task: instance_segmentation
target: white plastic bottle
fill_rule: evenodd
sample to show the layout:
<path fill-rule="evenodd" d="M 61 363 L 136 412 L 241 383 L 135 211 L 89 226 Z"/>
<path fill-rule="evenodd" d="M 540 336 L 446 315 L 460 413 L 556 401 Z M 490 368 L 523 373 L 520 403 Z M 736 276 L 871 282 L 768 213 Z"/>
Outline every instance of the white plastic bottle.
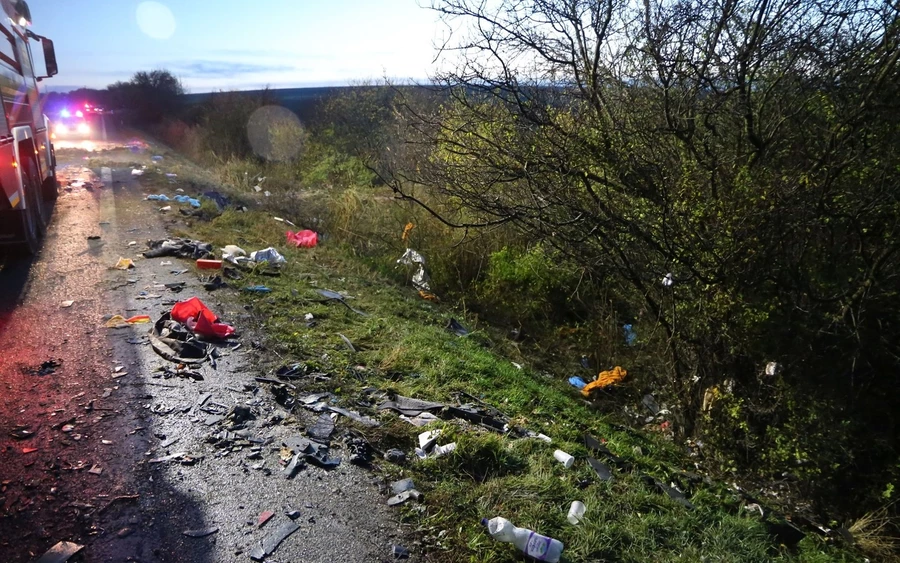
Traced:
<path fill-rule="evenodd" d="M 555 539 L 544 536 L 530 530 L 516 527 L 509 521 L 501 517 L 496 517 L 489 520 L 482 518 L 482 524 L 486 526 L 491 536 L 496 540 L 513 544 L 522 552 L 538 561 L 545 561 L 549 563 L 558 563 L 564 548 L 563 543 Z"/>

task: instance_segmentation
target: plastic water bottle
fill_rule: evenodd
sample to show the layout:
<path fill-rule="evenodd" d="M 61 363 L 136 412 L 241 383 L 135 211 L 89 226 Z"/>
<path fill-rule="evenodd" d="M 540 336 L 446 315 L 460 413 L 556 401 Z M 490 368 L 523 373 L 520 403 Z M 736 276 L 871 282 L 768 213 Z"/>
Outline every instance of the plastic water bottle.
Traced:
<path fill-rule="evenodd" d="M 513 544 L 522 552 L 538 561 L 545 561 L 551 563 L 557 563 L 561 556 L 564 546 L 562 542 L 527 529 L 514 526 L 510 521 L 501 517 L 496 517 L 489 520 L 482 518 L 482 524 L 486 526 L 491 536 L 496 540 Z"/>

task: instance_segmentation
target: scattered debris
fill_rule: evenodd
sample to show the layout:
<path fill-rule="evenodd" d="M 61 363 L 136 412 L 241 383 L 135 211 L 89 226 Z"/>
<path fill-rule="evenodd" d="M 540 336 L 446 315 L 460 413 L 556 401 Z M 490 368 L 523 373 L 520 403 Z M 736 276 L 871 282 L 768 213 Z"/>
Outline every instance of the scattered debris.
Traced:
<path fill-rule="evenodd" d="M 431 290 L 429 277 L 425 269 L 425 258 L 419 253 L 413 249 L 407 248 L 405 252 L 396 262 L 399 264 L 410 266 L 416 266 L 416 270 L 413 274 L 411 280 L 414 288 L 420 291 L 430 292 Z"/>
<path fill-rule="evenodd" d="M 325 301 L 337 301 L 343 304 L 349 309 L 354 312 L 362 316 L 368 316 L 367 314 L 350 306 L 346 301 L 346 297 L 341 294 L 330 290 L 324 289 L 315 290 L 327 300 Z"/>
<path fill-rule="evenodd" d="M 122 270 L 126 270 L 136 268 L 133 261 L 134 260 L 120 257 L 117 262 L 114 266 L 114 269 Z"/>
<path fill-rule="evenodd" d="M 770 362 L 766 364 L 765 370 L 765 374 L 768 376 L 773 377 L 780 374 L 783 370 L 783 366 L 777 362 Z"/>
<path fill-rule="evenodd" d="M 35 561 L 35 563 L 64 563 L 75 554 L 82 550 L 84 546 L 73 542 L 61 541 L 56 544 Z"/>
<path fill-rule="evenodd" d="M 316 246 L 318 241 L 318 236 L 316 232 L 309 230 L 304 230 L 294 233 L 288 230 L 286 233 L 287 244 L 295 246 L 299 248 L 311 248 Z"/>
<path fill-rule="evenodd" d="M 421 501 L 423 497 L 422 493 L 414 489 L 412 489 L 397 494 L 388 499 L 387 504 L 389 506 L 397 506 L 411 499 L 417 501 Z"/>
<path fill-rule="evenodd" d="M 329 414 L 322 413 L 316 423 L 306 429 L 307 434 L 313 439 L 323 441 L 328 441 L 334 431 L 334 423 Z"/>
<path fill-rule="evenodd" d="M 173 256 L 174 257 L 196 260 L 211 257 L 213 248 L 211 244 L 193 240 L 180 238 L 178 239 L 170 239 L 150 241 L 147 244 L 149 249 L 142 254 L 146 258 L 152 258 Z"/>
<path fill-rule="evenodd" d="M 62 363 L 62 360 L 51 359 L 43 362 L 38 367 L 26 367 L 21 370 L 25 375 L 44 376 L 54 374 L 57 368 L 61 367 Z"/>
<path fill-rule="evenodd" d="M 243 289 L 246 291 L 253 293 L 270 293 L 273 291 L 269 287 L 261 285 L 257 285 L 255 286 L 249 286 Z"/>
<path fill-rule="evenodd" d="M 166 313 L 156 322 L 152 331 L 149 336 L 151 346 L 156 353 L 168 361 L 180 364 L 197 364 L 206 360 L 209 356 L 209 348 L 207 344 L 199 341 L 181 324 L 171 319 L 170 313 Z"/>
<path fill-rule="evenodd" d="M 350 340 L 346 336 L 341 333 L 338 333 L 338 335 L 342 340 L 347 347 L 351 352 L 356 353 L 357 351 L 356 349 Z"/>
<path fill-rule="evenodd" d="M 367 427 L 376 427 L 380 425 L 379 422 L 371 418 L 349 410 L 340 407 L 328 406 L 329 410 L 351 419 Z"/>
<path fill-rule="evenodd" d="M 599 478 L 603 481 L 610 481 L 613 479 L 613 475 L 608 467 L 598 460 L 594 458 L 589 456 L 587 458 L 588 464 L 592 467 Z"/>
<path fill-rule="evenodd" d="M 188 537 L 197 538 L 201 538 L 209 536 L 218 532 L 220 528 L 216 527 L 210 527 L 208 528 L 192 530 L 186 530 L 181 533 Z"/>
<path fill-rule="evenodd" d="M 592 391 L 596 389 L 601 389 L 621 382 L 627 375 L 627 371 L 619 366 L 617 366 L 612 370 L 600 372 L 596 380 L 587 384 L 581 391 L 584 396 L 589 397 Z"/>
<path fill-rule="evenodd" d="M 581 391 L 587 384 L 581 377 L 577 376 L 573 376 L 568 379 L 569 384 Z"/>
<path fill-rule="evenodd" d="M 651 413 L 654 416 L 658 415 L 661 411 L 659 406 L 652 394 L 648 394 L 643 396 L 642 403 Z"/>
<path fill-rule="evenodd" d="M 406 454 L 401 450 L 394 448 L 395 449 L 390 449 L 385 452 L 384 457 L 388 461 L 397 464 L 402 464 L 406 462 Z"/>
<path fill-rule="evenodd" d="M 222 260 L 208 259 L 201 259 L 196 259 L 196 265 L 198 269 L 221 269 L 223 264 Z"/>
<path fill-rule="evenodd" d="M 252 252 L 249 257 L 251 262 L 265 262 L 271 265 L 278 265 L 286 263 L 287 261 L 274 247 L 268 247 L 268 248 Z"/>
<path fill-rule="evenodd" d="M 574 464 L 575 458 L 569 454 L 561 450 L 558 449 L 554 451 L 553 455 L 556 460 L 563 464 L 563 466 L 567 469 L 571 468 Z"/>
<path fill-rule="evenodd" d="M 578 501 L 573 501 L 570 506 L 569 511 L 567 515 L 567 519 L 571 524 L 575 525 L 579 524 L 582 520 L 584 516 L 586 511 L 585 506 L 582 502 Z"/>
<path fill-rule="evenodd" d="M 265 511 L 260 514 L 258 518 L 257 525 L 260 529 L 276 514 L 272 511 Z"/>
<path fill-rule="evenodd" d="M 445 327 L 448 331 L 452 332 L 458 336 L 462 337 L 466 336 L 470 334 L 468 330 L 455 319 L 451 318 L 448 322 L 447 326 Z"/>
<path fill-rule="evenodd" d="M 17 440 L 22 440 L 30 438 L 34 436 L 35 432 L 27 429 L 27 427 L 21 427 L 13 430 L 9 432 L 9 436 Z"/>
<path fill-rule="evenodd" d="M 199 337 L 226 338 L 234 333 L 234 328 L 229 325 L 219 322 L 218 317 L 207 308 L 198 297 L 193 298 L 177 303 L 171 311 L 171 318 L 175 321 L 184 324 Z"/>
<path fill-rule="evenodd" d="M 404 546 L 396 544 L 392 546 L 392 553 L 395 559 L 407 559 L 410 557 L 410 553 L 408 549 Z"/>
<path fill-rule="evenodd" d="M 636 343 L 637 335 L 633 328 L 633 324 L 624 324 L 623 327 L 625 342 L 627 346 L 632 346 Z"/>
<path fill-rule="evenodd" d="M 75 302 L 74 300 L 65 300 L 67 301 L 63 301 L 60 305 L 61 308 L 68 308 L 73 306 Z"/>
<path fill-rule="evenodd" d="M 272 554 L 285 539 L 298 530 L 301 527 L 293 521 L 290 520 L 283 523 L 272 533 L 263 539 L 262 543 L 257 545 L 250 553 L 250 557 L 255 561 L 262 561 L 267 556 Z"/>
<path fill-rule="evenodd" d="M 101 475 L 103 471 L 103 470 L 99 465 L 95 464 L 88 470 L 88 473 L 96 475 Z"/>
<path fill-rule="evenodd" d="M 151 319 L 146 315 L 139 315 L 128 318 L 127 319 L 120 315 L 114 315 L 108 319 L 105 324 L 106 328 L 121 328 L 137 324 L 149 323 Z"/>

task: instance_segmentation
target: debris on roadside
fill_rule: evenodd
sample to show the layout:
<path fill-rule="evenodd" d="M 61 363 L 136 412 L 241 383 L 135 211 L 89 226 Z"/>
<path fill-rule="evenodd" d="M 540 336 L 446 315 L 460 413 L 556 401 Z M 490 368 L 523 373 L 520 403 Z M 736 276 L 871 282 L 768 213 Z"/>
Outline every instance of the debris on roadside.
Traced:
<path fill-rule="evenodd" d="M 120 257 L 116 263 L 112 268 L 120 270 L 125 270 L 134 269 L 135 265 L 132 259 L 129 259 Z"/>
<path fill-rule="evenodd" d="M 201 277 L 200 281 L 205 289 L 208 291 L 213 291 L 219 289 L 228 287 L 228 284 L 223 281 L 220 275 L 214 275 L 216 276 Z"/>
<path fill-rule="evenodd" d="M 248 286 L 243 289 L 248 292 L 253 293 L 263 294 L 272 292 L 271 288 L 263 285 L 258 285 L 254 286 Z"/>
<path fill-rule="evenodd" d="M 315 290 L 327 301 L 338 301 L 352 311 L 362 316 L 368 316 L 367 314 L 350 306 L 346 301 L 347 297 L 339 293 L 325 289 L 319 289 Z"/>
<path fill-rule="evenodd" d="M 390 409 L 409 417 L 414 417 L 427 412 L 434 414 L 440 414 L 442 418 L 458 418 L 484 427 L 494 431 L 504 433 L 511 430 L 508 418 L 496 409 L 482 403 L 477 406 L 473 403 L 458 404 L 457 406 L 447 405 L 443 403 L 431 402 L 397 395 L 392 399 L 384 402 L 378 406 L 378 410 Z M 457 394 L 473 401 L 474 398 L 464 393 Z M 514 429 L 521 435 L 528 435 L 523 431 Z"/>
<path fill-rule="evenodd" d="M 417 501 L 421 501 L 423 496 L 420 492 L 416 490 L 412 478 L 406 478 L 396 481 L 390 485 L 393 496 L 389 498 L 387 502 L 388 506 L 394 506 L 402 504 L 411 499 Z"/>
<path fill-rule="evenodd" d="M 176 303 L 170 312 L 172 320 L 185 325 L 198 336 L 213 338 L 226 338 L 234 334 L 234 328 L 229 325 L 219 322 L 218 317 L 207 308 L 199 298 L 194 297 L 187 300 Z"/>
<path fill-rule="evenodd" d="M 84 548 L 84 546 L 73 542 L 64 541 L 60 541 L 52 547 L 39 558 L 34 563 L 64 563 Z"/>
<path fill-rule="evenodd" d="M 272 511 L 264 511 L 258 516 L 257 523 L 257 527 L 261 528 L 274 517 L 275 513 Z"/>
<path fill-rule="evenodd" d="M 148 201 L 158 201 L 169 202 L 170 198 L 164 194 L 151 194 L 144 198 Z"/>
<path fill-rule="evenodd" d="M 597 379 L 587 384 L 580 392 L 588 398 L 595 389 L 602 389 L 621 382 L 627 375 L 627 371 L 619 366 L 616 366 L 614 369 L 600 372 Z"/>
<path fill-rule="evenodd" d="M 63 308 L 69 308 L 73 306 L 75 302 L 74 300 L 68 300 L 61 302 L 60 307 Z"/>
<path fill-rule="evenodd" d="M 179 364 L 200 364 L 209 357 L 208 345 L 196 339 L 194 335 L 183 325 L 171 319 L 171 313 L 165 313 L 155 324 L 149 336 L 151 346 L 158 355 L 171 362 Z"/>
<path fill-rule="evenodd" d="M 178 239 L 152 240 L 147 242 L 148 250 L 142 253 L 145 258 L 152 258 L 173 256 L 174 257 L 192 259 L 200 259 L 212 257 L 212 246 L 211 244 L 189 239 L 180 238 Z"/>
<path fill-rule="evenodd" d="M 318 237 L 317 233 L 311 230 L 303 230 L 295 232 L 287 231 L 286 234 L 287 244 L 295 246 L 299 248 L 311 248 L 317 246 L 318 241 Z"/>
<path fill-rule="evenodd" d="M 135 324 L 140 324 L 149 323 L 151 319 L 146 315 L 139 315 L 128 318 L 127 319 L 121 315 L 116 314 L 106 320 L 105 325 L 106 328 L 121 328 L 134 325 Z"/>
<path fill-rule="evenodd" d="M 271 265 L 279 265 L 287 262 L 286 258 L 279 253 L 274 247 L 267 247 L 269 248 L 251 252 L 249 258 L 250 262 L 265 262 Z"/>
<path fill-rule="evenodd" d="M 195 538 L 201 538 L 209 536 L 218 532 L 220 528 L 216 527 L 210 527 L 208 528 L 192 530 L 186 530 L 181 533 L 185 536 Z"/>
<path fill-rule="evenodd" d="M 554 451 L 553 456 L 556 460 L 562 464 L 566 469 L 570 469 L 574 464 L 575 458 L 571 455 L 561 450 L 558 449 Z"/>
<path fill-rule="evenodd" d="M 411 279 L 413 287 L 420 291 L 431 292 L 430 281 L 429 277 L 425 269 L 425 258 L 419 253 L 413 249 L 407 248 L 405 252 L 397 261 L 398 264 L 410 266 L 415 266 L 416 270 L 413 274 Z"/>
<path fill-rule="evenodd" d="M 394 448 L 386 451 L 384 455 L 384 459 L 392 463 L 398 464 L 402 464 L 406 462 L 406 454 L 401 450 Z"/>
<path fill-rule="evenodd" d="M 392 553 L 395 559 L 407 559 L 410 557 L 410 553 L 408 549 L 404 546 L 395 544 L 396 545 L 392 545 Z"/>
<path fill-rule="evenodd" d="M 255 561 L 261 561 L 273 553 L 284 540 L 300 528 L 298 524 L 291 520 L 284 522 L 273 532 L 264 538 L 261 543 L 257 544 L 250 553 L 251 559 Z"/>
<path fill-rule="evenodd" d="M 201 259 L 196 259 L 196 265 L 198 269 L 221 269 L 223 264 L 222 260 L 206 259 Z"/>

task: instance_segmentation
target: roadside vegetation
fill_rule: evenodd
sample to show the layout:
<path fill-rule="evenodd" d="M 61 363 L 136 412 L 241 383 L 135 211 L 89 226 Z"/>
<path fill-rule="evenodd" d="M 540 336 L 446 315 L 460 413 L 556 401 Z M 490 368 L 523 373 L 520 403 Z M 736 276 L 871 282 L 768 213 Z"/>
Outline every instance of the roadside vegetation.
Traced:
<path fill-rule="evenodd" d="M 461 449 L 447 458 L 412 465 L 410 470 L 426 492 L 425 511 L 406 506 L 405 514 L 449 560 L 498 561 L 511 554 L 477 529 L 479 518 L 500 515 L 565 541 L 571 560 L 853 560 L 835 544 L 855 543 L 879 560 L 896 557 L 900 348 L 898 153 L 900 22 L 895 8 L 872 2 L 645 3 L 640 9 L 628 4 L 579 2 L 499 3 L 496 13 L 468 0 L 446 0 L 435 5 L 453 24 L 472 31 L 456 67 L 436 77 L 431 87 L 359 85 L 318 103 L 315 119 L 302 123 L 272 112 L 278 92 L 219 94 L 151 127 L 158 137 L 208 171 L 247 212 L 210 210 L 194 233 L 220 245 L 285 248 L 283 218 L 322 234 L 320 248 L 288 252 L 290 263 L 280 278 L 257 280 L 274 288 L 269 297 L 250 298 L 280 354 L 338 375 L 329 386 L 354 405 L 360 389 L 370 385 L 429 400 L 450 401 L 463 390 L 555 441 L 511 440 L 443 423 Z M 551 457 L 553 446 L 582 456 L 584 431 L 603 439 L 638 471 L 618 471 L 615 481 L 576 488 L 591 472 L 584 464 L 566 472 Z M 734 482 L 793 520 L 808 534 L 799 546 L 780 546 L 768 524 L 728 487 Z M 586 400 L 566 382 L 574 374 L 586 380 L 618 364 L 629 371 L 625 381 Z M 408 247 L 424 254 L 435 299 L 423 299 L 409 284 L 411 271 L 395 262 Z M 687 489 L 697 510 L 689 511 L 646 487 L 639 472 Z M 369 317 L 311 302 L 314 289 L 346 290 Z M 410 448 L 417 429 L 398 421 L 369 438 Z M 582 527 L 565 524 L 565 506 L 583 499 L 591 514 Z M 664 424 L 648 417 L 641 399 L 649 393 L 669 411 Z M 475 331 L 462 340 L 443 329 L 451 315 Z M 685 469 L 709 478 L 709 483 L 679 482 Z M 312 330 L 301 320 L 308 311 L 321 320 Z M 350 354 L 337 332 L 359 345 Z M 812 523 L 833 530 L 824 540 Z"/>

